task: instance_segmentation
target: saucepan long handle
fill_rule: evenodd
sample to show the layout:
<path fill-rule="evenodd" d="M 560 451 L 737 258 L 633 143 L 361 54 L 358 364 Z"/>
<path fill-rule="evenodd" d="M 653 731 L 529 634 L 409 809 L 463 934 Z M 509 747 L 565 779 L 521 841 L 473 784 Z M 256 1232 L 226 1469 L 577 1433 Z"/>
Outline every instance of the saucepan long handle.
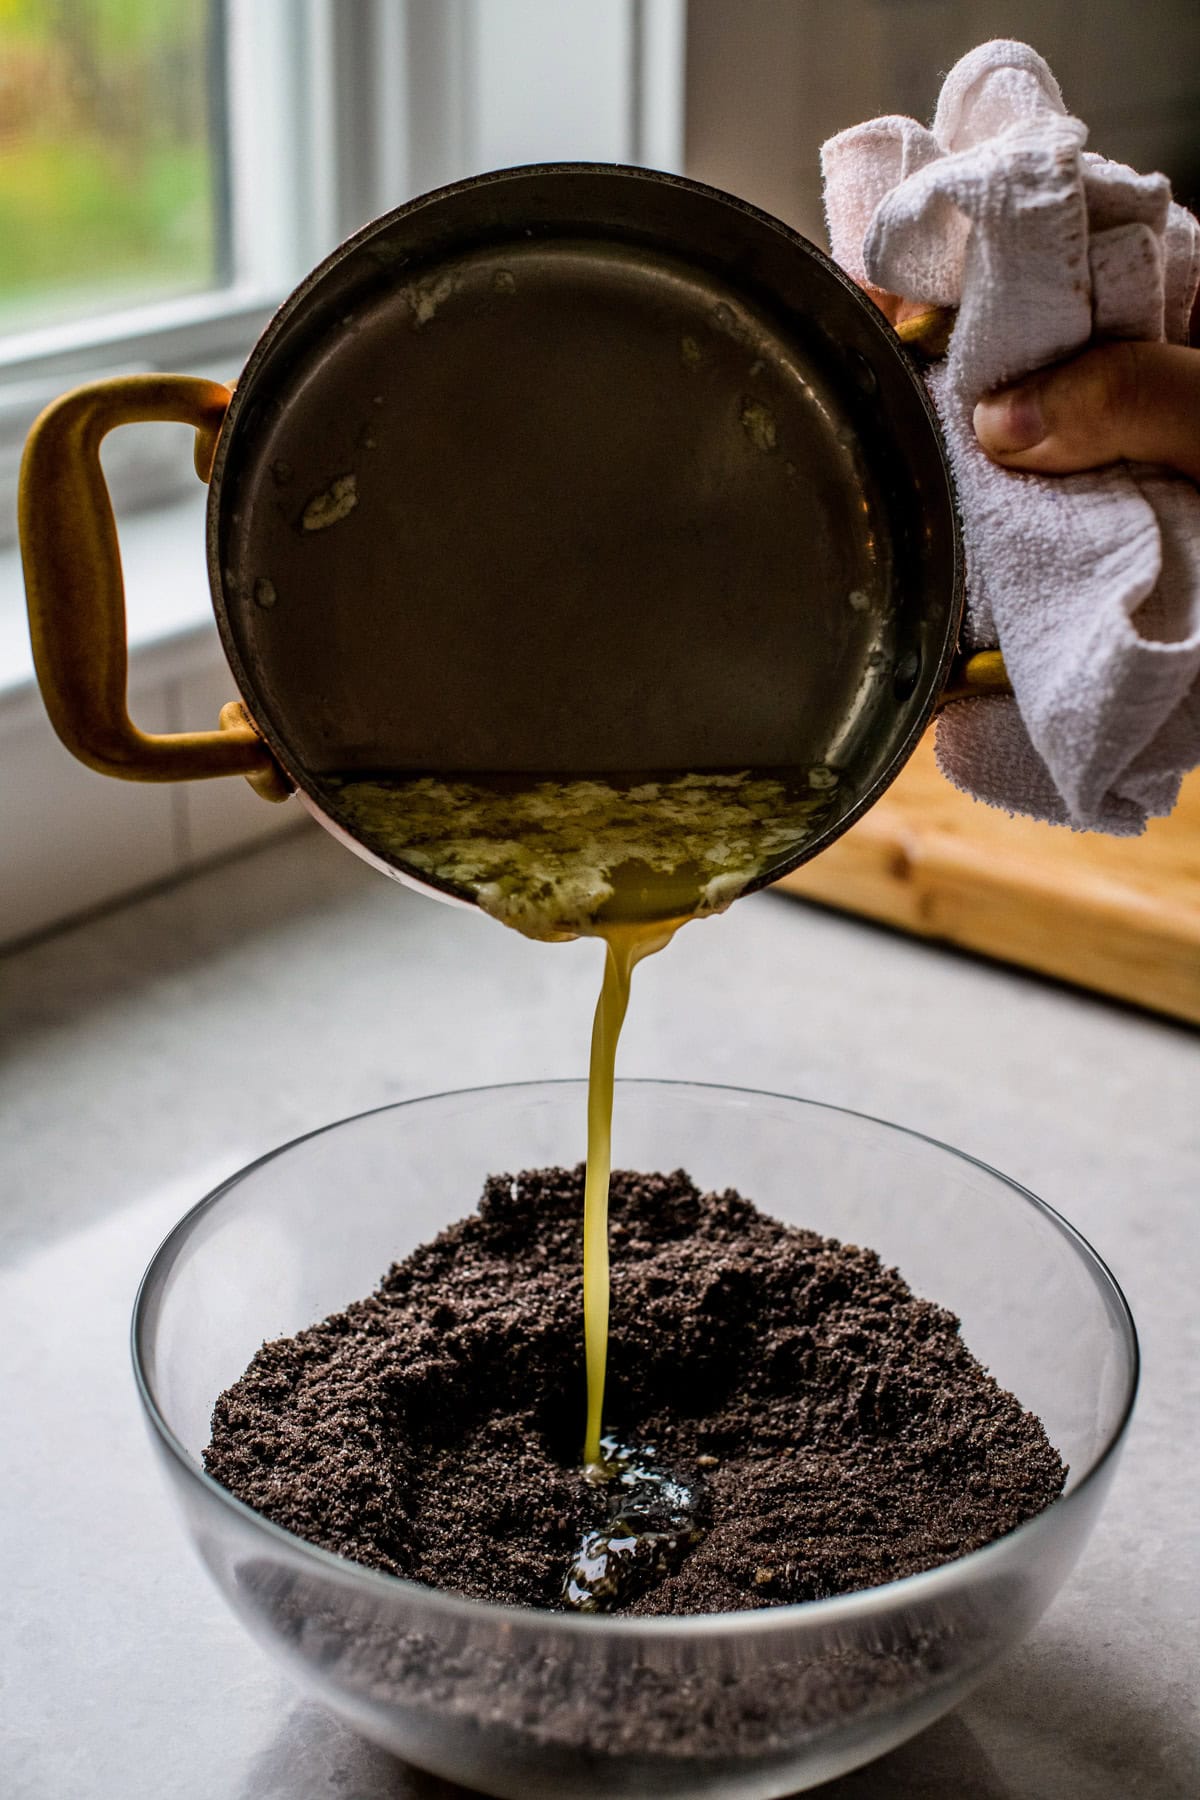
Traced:
<path fill-rule="evenodd" d="M 79 387 L 52 404 L 34 424 L 23 456 L 19 492 L 19 527 L 35 668 L 50 719 L 59 737 L 78 759 L 102 773 L 128 780 L 162 782 L 243 774 L 266 799 L 285 799 L 291 787 L 242 708 L 225 708 L 223 729 L 155 735 L 142 732 L 129 718 L 127 704 L 128 659 L 124 591 L 116 526 L 99 456 L 102 438 L 117 425 L 143 421 L 174 421 L 194 426 L 196 472 L 207 481 L 231 390 L 217 383 L 185 376 L 152 374 L 120 377 Z"/>

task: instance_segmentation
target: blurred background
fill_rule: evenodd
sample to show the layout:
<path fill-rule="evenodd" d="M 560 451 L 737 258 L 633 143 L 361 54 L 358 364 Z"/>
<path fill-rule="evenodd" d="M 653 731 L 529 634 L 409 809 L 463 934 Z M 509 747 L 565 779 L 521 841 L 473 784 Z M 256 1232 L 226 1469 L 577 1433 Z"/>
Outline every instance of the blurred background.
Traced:
<path fill-rule="evenodd" d="M 888 112 L 930 120 L 944 72 L 966 51 L 993 37 L 1010 37 L 1029 43 L 1046 58 L 1061 84 L 1067 107 L 1090 127 L 1090 148 L 1144 171 L 1161 170 L 1171 177 L 1177 198 L 1192 206 L 1200 199 L 1200 7 L 1190 0 L 1096 0 L 1085 8 L 1068 0 L 750 0 L 742 6 L 719 0 L 689 0 L 687 39 L 687 172 L 737 191 L 820 240 L 822 231 L 817 151 L 820 141 L 850 123 Z"/>
<path fill-rule="evenodd" d="M 232 783 L 150 794 L 90 776 L 58 748 L 33 688 L 15 531 L 16 476 L 23 439 L 40 408 L 75 381 L 119 371 L 169 369 L 232 379 L 275 305 L 314 263 L 360 223 L 422 191 L 485 168 L 542 160 L 598 159 L 680 170 L 749 198 L 821 241 L 818 146 L 831 132 L 882 111 L 930 116 L 942 74 L 965 49 L 995 34 L 1026 38 L 1047 57 L 1097 149 L 1140 167 L 1167 171 L 1181 199 L 1200 199 L 1200 13 L 1196 0 L 1095 0 L 1085 13 L 1067 0 L 359 0 L 0 0 L 0 768 L 0 834 L 9 868 L 0 901 L 0 943 L 10 941 L 260 835 L 280 822 Z M 232 688 L 215 641 L 202 563 L 203 508 L 183 427 L 126 429 L 106 445 L 105 464 L 121 518 L 133 646 L 132 692 L 148 727 L 211 722 Z"/>
<path fill-rule="evenodd" d="M 658 119 L 660 146 L 690 173 L 753 199 L 818 239 L 822 232 L 816 153 L 823 138 L 846 124 L 885 110 L 929 118 L 942 71 L 969 47 L 993 35 L 1024 37 L 1049 58 L 1072 109 L 1091 125 L 1093 148 L 1139 167 L 1163 169 L 1187 203 L 1200 193 L 1200 9 L 1190 0 L 1093 0 L 1082 31 L 1078 6 L 1055 0 L 700 0 L 661 8 L 628 0 L 485 0 L 377 7 L 350 0 L 328 21 L 340 38 L 359 29 L 377 46 L 383 13 L 407 42 L 392 44 L 427 100 L 392 87 L 393 125 L 414 171 L 445 178 L 445 127 L 434 127 L 428 99 L 456 50 L 479 111 L 466 125 L 475 168 L 508 154 L 544 159 L 628 151 L 641 65 L 656 55 L 659 93 L 642 98 L 662 114 L 666 81 L 676 88 L 673 120 Z M 247 274 L 239 214 L 259 209 L 253 187 L 264 180 L 276 198 L 280 173 L 244 163 L 239 98 L 249 88 L 254 109 L 284 104 L 281 61 L 294 91 L 303 85 L 303 62 L 321 51 L 318 11 L 298 0 L 0 0 L 0 333 L 9 335 L 182 294 L 227 289 Z M 528 77 L 501 120 L 495 80 L 523 64 Z M 299 169 L 306 151 L 280 131 L 275 151 Z M 320 123 L 301 108 L 291 120 L 298 141 Z M 309 213 L 324 202 L 299 180 L 295 201 Z M 588 88 L 581 113 L 566 101 L 575 76 Z M 656 47 L 644 42 L 650 19 L 658 26 Z"/>
<path fill-rule="evenodd" d="M 230 271 L 220 8 L 187 0 L 130 0 L 108 5 L 52 0 L 7 0 L 0 17 L 0 331 L 8 334 L 185 291 L 219 285 Z"/>

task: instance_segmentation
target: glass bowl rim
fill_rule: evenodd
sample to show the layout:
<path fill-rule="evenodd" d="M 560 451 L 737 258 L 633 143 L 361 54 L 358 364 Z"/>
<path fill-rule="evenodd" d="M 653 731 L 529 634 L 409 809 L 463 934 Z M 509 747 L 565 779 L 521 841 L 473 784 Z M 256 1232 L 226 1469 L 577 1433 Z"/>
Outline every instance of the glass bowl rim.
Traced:
<path fill-rule="evenodd" d="M 259 1169 L 310 1140 L 379 1115 L 439 1101 L 572 1089 L 585 1093 L 587 1078 L 568 1077 L 480 1085 L 408 1097 L 325 1123 L 272 1148 L 231 1174 L 190 1207 L 160 1241 L 139 1283 L 131 1319 L 130 1348 L 138 1395 L 155 1437 L 188 1479 L 245 1523 L 286 1548 L 288 1554 L 376 1598 L 426 1607 L 458 1622 L 482 1621 L 569 1636 L 579 1632 L 645 1640 L 659 1636 L 729 1636 L 828 1627 L 890 1612 L 894 1606 L 929 1601 L 1008 1553 L 1016 1540 L 1031 1544 L 1052 1516 L 1073 1505 L 1115 1456 L 1129 1425 L 1138 1392 L 1141 1359 L 1137 1329 L 1128 1301 L 1107 1263 L 1069 1220 L 1024 1186 L 987 1163 L 928 1134 L 851 1108 L 763 1089 L 680 1079 L 618 1077 L 618 1088 L 687 1090 L 730 1098 L 768 1100 L 852 1119 L 921 1142 L 992 1177 L 1051 1223 L 1114 1301 L 1126 1358 L 1125 1391 L 1116 1422 L 1075 1486 L 1039 1513 L 992 1542 L 935 1567 L 870 1587 L 817 1600 L 720 1613 L 631 1617 L 565 1613 L 496 1603 L 454 1594 L 363 1565 L 314 1544 L 268 1519 L 215 1480 L 183 1445 L 160 1410 L 143 1363 L 142 1342 L 150 1297 L 204 1216 Z"/>

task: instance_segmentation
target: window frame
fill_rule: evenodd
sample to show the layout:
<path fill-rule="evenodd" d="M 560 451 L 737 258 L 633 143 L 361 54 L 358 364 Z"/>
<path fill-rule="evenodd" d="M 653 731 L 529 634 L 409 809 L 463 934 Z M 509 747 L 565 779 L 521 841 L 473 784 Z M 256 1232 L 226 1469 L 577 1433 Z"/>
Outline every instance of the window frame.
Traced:
<path fill-rule="evenodd" d="M 0 545 L 15 541 L 15 497 L 21 452 L 28 430 L 43 407 L 74 384 L 121 373 L 171 371 L 232 379 L 281 299 L 338 238 L 367 215 L 378 194 L 406 192 L 407 146 L 395 98 L 397 63 L 403 78 L 407 0 L 356 0 L 354 34 L 338 28 L 336 0 L 224 0 L 225 112 L 228 134 L 231 280 L 213 288 L 0 338 Z M 118 508 L 160 504 L 178 497 L 189 479 L 180 465 L 156 457 L 130 432 L 106 445 L 105 468 Z"/>
<path fill-rule="evenodd" d="M 0 546 L 16 541 L 16 484 L 24 439 L 41 409 L 58 395 L 79 382 L 127 372 L 175 371 L 231 380 L 280 301 L 327 252 L 358 226 L 410 197 L 490 164 L 481 158 L 476 124 L 484 101 L 495 111 L 527 107 L 520 53 L 479 66 L 487 0 L 354 0 L 352 31 L 337 0 L 224 0 L 232 280 L 221 287 L 0 339 Z M 554 25 L 586 48 L 587 33 L 622 31 L 629 58 L 624 160 L 682 169 L 686 0 L 593 0 L 589 7 L 554 12 Z M 145 434 L 119 433 L 105 448 L 105 470 L 119 510 L 178 499 L 190 479 L 179 463 L 155 455 Z M 561 9 L 561 0 L 516 0 L 529 11 Z"/>

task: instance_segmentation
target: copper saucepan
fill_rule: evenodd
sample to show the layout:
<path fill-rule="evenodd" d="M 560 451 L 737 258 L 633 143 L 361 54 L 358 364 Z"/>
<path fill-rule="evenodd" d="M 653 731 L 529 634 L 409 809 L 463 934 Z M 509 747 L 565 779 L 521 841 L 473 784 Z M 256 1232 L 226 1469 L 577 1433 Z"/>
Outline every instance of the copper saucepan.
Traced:
<path fill-rule="evenodd" d="M 270 322 L 234 388 L 171 374 L 117 378 L 66 394 L 33 427 L 22 468 L 20 523 L 36 668 L 51 719 L 63 742 L 90 767 L 127 779 L 157 782 L 242 774 L 269 800 L 295 792 L 325 826 L 386 872 L 429 889 L 429 877 L 365 846 L 339 817 L 338 778 L 361 770 L 564 774 L 828 766 L 839 772 L 836 799 L 822 829 L 779 859 L 755 886 L 784 874 L 844 831 L 889 785 L 947 694 L 1004 687 L 997 653 L 956 664 L 964 565 L 951 479 L 935 418 L 910 351 L 867 298 L 810 242 L 746 203 L 691 181 L 630 168 L 578 165 L 490 173 L 412 202 L 360 230 L 302 282 Z M 116 531 L 99 461 L 100 439 L 116 424 L 173 419 L 196 427 L 196 471 L 209 485 L 207 553 L 215 615 L 239 695 L 214 730 L 153 737 L 128 720 L 123 588 Z"/>

